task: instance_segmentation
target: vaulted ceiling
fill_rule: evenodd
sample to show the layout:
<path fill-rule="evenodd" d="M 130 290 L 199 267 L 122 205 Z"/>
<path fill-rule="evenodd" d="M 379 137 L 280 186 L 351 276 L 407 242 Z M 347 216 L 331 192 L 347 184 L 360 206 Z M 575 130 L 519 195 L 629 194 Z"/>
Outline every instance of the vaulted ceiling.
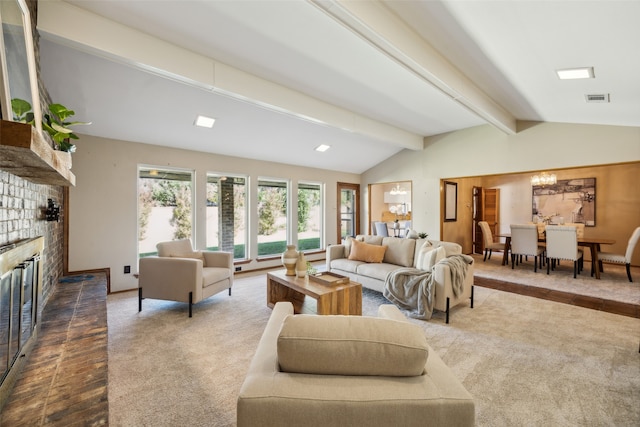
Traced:
<path fill-rule="evenodd" d="M 237 1 L 175 0 L 157 1 L 39 1 L 38 25 L 43 79 L 53 99 L 75 110 L 77 119 L 93 122 L 78 132 L 109 138 L 356 173 L 365 171 L 403 149 L 422 150 L 424 137 L 489 123 L 507 134 L 517 132 L 517 120 L 640 126 L 640 57 L 638 53 L 640 1 L 440 1 L 424 0 L 402 1 L 283 0 Z M 594 67 L 595 79 L 560 81 L 555 70 L 575 67 Z M 212 130 L 192 126 L 198 113 L 217 119 Z M 587 103 L 585 95 L 606 94 L 611 102 Z M 332 146 L 324 153 L 313 151 L 320 143 Z"/>

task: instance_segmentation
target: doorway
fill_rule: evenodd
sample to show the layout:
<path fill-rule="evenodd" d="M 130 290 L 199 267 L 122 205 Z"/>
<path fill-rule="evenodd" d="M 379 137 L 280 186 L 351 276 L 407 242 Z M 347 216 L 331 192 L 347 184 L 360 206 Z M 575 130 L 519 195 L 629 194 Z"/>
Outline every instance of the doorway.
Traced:
<path fill-rule="evenodd" d="M 338 210 L 337 225 L 338 223 L 337 243 L 339 243 L 348 236 L 354 237 L 360 233 L 360 216 L 359 212 L 360 200 L 360 185 L 356 184 L 337 182 L 337 199 Z"/>
<path fill-rule="evenodd" d="M 500 222 L 499 208 L 500 204 L 500 189 L 485 189 L 482 187 L 474 186 L 472 190 L 472 201 L 473 205 L 472 220 L 472 241 L 473 253 L 482 254 L 484 250 L 484 243 L 481 229 L 478 224 L 481 221 L 486 221 L 490 228 L 494 237 L 500 232 L 499 222 Z"/>
<path fill-rule="evenodd" d="M 370 234 L 379 234 L 373 223 L 382 223 L 386 225 L 387 231 L 387 235 L 399 237 L 405 235 L 408 230 L 413 228 L 412 223 L 412 181 L 397 181 L 386 183 L 369 184 L 369 222 L 367 226 Z"/>

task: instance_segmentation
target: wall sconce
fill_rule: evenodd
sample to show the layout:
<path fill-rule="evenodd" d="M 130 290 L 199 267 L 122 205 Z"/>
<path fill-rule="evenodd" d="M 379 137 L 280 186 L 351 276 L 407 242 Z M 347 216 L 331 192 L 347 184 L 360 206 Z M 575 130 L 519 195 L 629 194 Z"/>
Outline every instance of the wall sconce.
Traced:
<path fill-rule="evenodd" d="M 56 205 L 54 200 L 50 198 L 49 197 L 46 212 L 46 221 L 54 221 L 59 222 L 60 206 Z"/>
<path fill-rule="evenodd" d="M 549 174 L 545 172 L 540 173 L 542 174 L 532 176 L 531 179 L 531 185 L 534 186 L 539 186 L 552 185 L 557 183 L 556 175 L 554 174 Z"/>

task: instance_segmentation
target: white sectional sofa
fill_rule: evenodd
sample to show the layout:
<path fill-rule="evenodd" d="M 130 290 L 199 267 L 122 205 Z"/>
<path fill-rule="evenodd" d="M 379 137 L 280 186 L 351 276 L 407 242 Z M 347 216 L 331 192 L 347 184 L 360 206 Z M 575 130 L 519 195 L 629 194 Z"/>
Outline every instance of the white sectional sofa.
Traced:
<path fill-rule="evenodd" d="M 456 243 L 425 239 L 419 239 L 388 237 L 365 235 L 357 235 L 355 240 L 373 245 L 387 246 L 382 262 L 367 262 L 349 259 L 350 246 L 349 239 L 345 244 L 331 245 L 326 249 L 326 267 L 328 271 L 346 276 L 368 288 L 383 293 L 387 275 L 396 270 L 406 267 L 419 268 L 418 262 L 421 249 L 426 242 L 435 248 L 443 247 L 446 257 L 461 254 L 462 250 L 461 246 Z M 440 261 L 433 268 L 435 291 L 433 308 L 446 313 L 446 323 L 449 323 L 449 312 L 451 308 L 470 299 L 470 306 L 473 307 L 473 279 L 474 267 L 472 263 L 468 265 L 462 291 L 458 296 L 454 295 L 451 270 L 448 264 Z"/>

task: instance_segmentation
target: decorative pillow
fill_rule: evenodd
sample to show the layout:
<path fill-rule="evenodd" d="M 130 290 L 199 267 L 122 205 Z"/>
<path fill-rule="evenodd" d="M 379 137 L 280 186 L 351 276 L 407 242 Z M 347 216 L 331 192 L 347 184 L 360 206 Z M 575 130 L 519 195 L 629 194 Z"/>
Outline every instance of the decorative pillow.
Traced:
<path fill-rule="evenodd" d="M 440 261 L 446 257 L 446 251 L 445 247 L 440 247 L 434 248 L 432 247 L 430 251 L 427 252 L 423 255 L 421 264 L 419 268 L 423 270 L 429 271 Z"/>
<path fill-rule="evenodd" d="M 425 240 L 421 247 L 420 248 L 417 254 L 417 258 L 415 263 L 415 267 L 417 268 L 421 268 L 423 259 L 426 254 L 434 249 L 431 244 L 428 240 Z"/>
<path fill-rule="evenodd" d="M 351 236 L 347 236 L 345 240 L 344 241 L 344 257 L 347 258 L 349 257 L 353 240 L 356 240 Z"/>
<path fill-rule="evenodd" d="M 387 246 L 374 245 L 362 242 L 356 240 L 352 240 L 352 244 L 350 253 L 348 259 L 361 261 L 369 263 L 381 263 L 384 257 Z"/>
<path fill-rule="evenodd" d="M 284 372 L 335 375 L 417 376 L 423 373 L 428 355 L 428 348 L 425 334 L 419 326 L 401 321 L 372 317 L 331 315 L 327 316 L 303 315 L 289 315 L 284 320 L 277 342 L 277 351 L 280 370 Z"/>

